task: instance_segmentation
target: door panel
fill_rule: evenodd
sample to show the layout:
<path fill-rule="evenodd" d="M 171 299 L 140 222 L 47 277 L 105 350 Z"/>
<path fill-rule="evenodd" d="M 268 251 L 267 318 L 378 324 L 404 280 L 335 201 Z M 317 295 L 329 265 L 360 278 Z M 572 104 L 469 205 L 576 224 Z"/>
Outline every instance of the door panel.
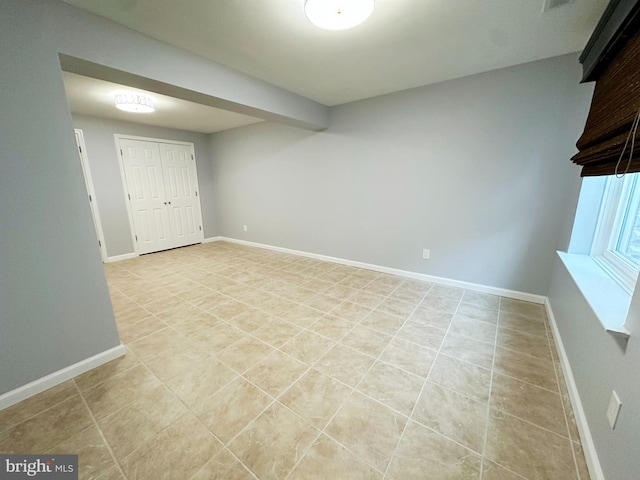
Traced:
<path fill-rule="evenodd" d="M 165 203 L 165 196 L 161 158 L 158 143 L 125 139 L 120 140 L 127 187 L 137 242 L 138 250 L 140 254 L 172 248 L 173 244 L 170 232 L 170 226 L 169 217 Z"/>
<path fill-rule="evenodd" d="M 201 242 L 203 238 L 203 233 L 201 229 L 201 219 L 199 199 L 197 195 L 196 168 L 195 161 L 191 155 L 191 147 L 186 145 L 166 144 L 161 143 L 159 146 L 161 158 L 165 192 L 169 206 L 169 222 L 174 238 L 174 247 L 183 246 Z"/>

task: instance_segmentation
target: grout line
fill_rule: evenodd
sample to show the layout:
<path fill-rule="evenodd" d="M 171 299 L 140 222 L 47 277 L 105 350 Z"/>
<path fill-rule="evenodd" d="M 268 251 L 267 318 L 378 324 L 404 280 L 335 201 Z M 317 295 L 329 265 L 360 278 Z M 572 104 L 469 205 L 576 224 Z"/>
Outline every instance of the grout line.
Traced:
<path fill-rule="evenodd" d="M 518 479 L 526 480 L 530 480 L 526 477 L 525 477 L 518 473 L 503 465 L 492 460 L 488 460 L 501 468 L 507 471 L 511 474 Z M 481 479 L 484 477 L 480 477 Z M 484 467 L 484 462 L 483 465 Z"/>
<path fill-rule="evenodd" d="M 226 443 L 220 438 L 205 424 L 197 413 L 189 406 L 159 377 L 149 368 L 144 361 L 136 356 L 139 362 L 156 378 L 161 382 L 162 386 L 164 386 L 177 401 L 181 403 L 186 410 L 186 412 L 179 416 L 159 431 L 154 434 L 154 437 L 174 423 L 178 418 L 182 417 L 185 413 L 189 413 L 198 419 L 198 420 L 216 440 L 236 458 L 242 466 L 248 470 L 253 476 L 253 472 L 226 446 L 232 441 Z M 237 374 L 233 379 L 223 385 L 212 395 L 208 398 L 211 398 L 239 378 L 241 377 Z M 140 448 L 138 447 L 124 457 L 127 458 L 135 453 Z M 201 470 L 211 459 L 210 459 L 202 466 Z M 259 389 L 257 386 L 250 382 L 255 387 Z M 155 357 L 162 353 L 158 353 Z M 271 405 L 273 401 L 268 404 Z"/>
<path fill-rule="evenodd" d="M 550 389 L 528 381 L 521 378 L 512 376 L 499 371 L 496 372 L 496 374 L 512 379 L 516 380 L 522 383 L 524 383 L 528 385 L 545 391 L 551 393 L 553 393 L 561 397 L 562 397 L 561 393 L 559 391 L 555 391 Z"/>
<path fill-rule="evenodd" d="M 500 316 L 502 304 L 502 298 L 500 298 L 498 308 L 498 318 L 496 326 L 496 332 L 494 342 L 494 348 L 491 369 L 487 407 L 487 411 L 485 421 L 485 429 L 483 442 L 483 446 L 480 471 L 480 478 L 482 478 L 484 474 L 485 455 L 488 439 L 489 428 L 491 416 L 491 401 L 493 389 L 493 381 L 495 373 L 495 366 L 498 340 L 498 336 L 500 329 Z"/>
<path fill-rule="evenodd" d="M 459 299 L 455 310 L 452 315 L 451 319 L 444 335 L 440 343 L 439 347 L 423 383 L 420 391 L 416 398 L 416 400 L 410 413 L 407 421 L 399 437 L 391 457 L 384 472 L 384 478 L 387 478 L 390 466 L 391 466 L 396 456 L 398 446 L 399 446 L 403 439 L 408 425 L 412 421 L 415 412 L 431 373 L 440 353 L 443 344 L 448 335 L 454 319 L 460 307 L 464 293 Z M 425 295 L 424 299 L 432 289 L 430 289 Z"/>
<path fill-rule="evenodd" d="M 496 407 L 492 407 L 491 409 L 499 412 L 505 415 L 516 419 L 531 426 L 544 431 L 548 433 L 564 439 L 566 440 L 570 440 L 569 437 L 539 425 L 528 420 L 513 414 L 507 411 Z"/>
<path fill-rule="evenodd" d="M 363 458 L 359 455 L 352 451 L 336 439 L 334 438 L 326 432 L 327 427 L 332 424 L 333 421 L 349 399 L 352 397 L 357 388 L 362 382 L 382 355 L 390 343 L 396 338 L 397 334 L 402 328 L 406 323 L 411 316 L 419 306 L 420 301 L 414 308 L 404 321 L 402 326 L 400 327 L 381 351 L 376 358 L 371 364 L 365 373 L 361 377 L 354 387 L 349 386 L 352 390 L 344 399 L 327 422 L 321 431 L 321 435 L 323 434 L 330 438 L 344 448 L 353 455 L 371 467 L 376 471 L 380 472 L 384 477 L 385 472 L 382 472 L 375 466 L 370 464 L 367 460 Z M 341 340 L 359 324 L 368 314 L 353 326 L 351 330 L 341 337 L 340 341 Z M 385 298 L 385 300 L 401 285 L 405 282 L 403 281 L 392 290 Z M 291 471 L 289 475 L 291 474 L 302 460 L 302 456 Z M 423 296 L 421 302 L 424 298 L 431 289 L 431 286 Z M 372 282 L 379 277 L 375 277 L 375 278 L 363 286 L 362 288 Z M 393 457 L 393 453 L 387 465 L 387 469 L 391 462 Z M 389 407 L 374 399 L 373 400 L 387 408 Z M 399 443 L 401 437 L 399 437 L 394 448 L 395 449 Z M 366 355 L 371 358 L 373 356 Z M 358 393 L 363 394 L 359 390 Z M 370 398 L 372 398 L 367 395 L 364 395 Z M 348 348 L 350 347 L 343 345 Z M 339 341 L 336 343 L 341 343 Z M 351 350 L 358 351 L 353 349 Z M 313 442 L 317 441 L 317 439 Z"/>
<path fill-rule="evenodd" d="M 294 464 L 286 476 L 285 480 L 293 473 L 305 457 L 307 453 L 324 433 L 324 431 L 331 422 L 335 416 L 342 407 L 346 401 L 352 394 L 355 389 L 353 387 L 349 386 L 352 390 L 345 398 L 336 411 L 325 425 L 323 429 L 320 429 L 289 407 L 278 400 L 281 398 L 295 385 L 314 368 L 315 365 L 328 353 L 360 323 L 358 322 L 350 322 L 354 325 L 337 340 L 331 339 L 333 341 L 334 345 L 321 356 L 317 359 L 299 376 L 286 388 L 281 392 L 278 395 L 275 401 L 280 405 L 288 410 L 304 421 L 307 424 L 318 431 L 318 433 L 305 451 Z M 302 327 L 302 331 L 297 334 L 282 345 L 274 348 L 282 353 L 289 356 L 294 357 L 281 350 L 281 347 L 287 344 L 290 340 L 304 331 L 308 331 L 321 336 L 324 338 L 329 338 L 307 329 L 306 327 Z M 357 457 L 365 461 L 355 454 L 338 442 L 338 444 Z M 322 372 L 320 373 L 333 379 L 334 378 Z M 322 318 L 323 318 L 331 312 L 327 312 Z M 333 310 L 339 305 L 343 302 L 341 301 Z M 251 422 L 252 424 L 258 417 Z M 320 319 L 311 324 L 316 323 Z M 300 361 L 297 357 L 296 360 Z M 343 320 L 347 321 L 349 320 L 343 319 Z"/>
<path fill-rule="evenodd" d="M 190 480 L 196 477 L 211 461 L 217 457 L 224 451 L 228 452 L 246 471 L 252 478 L 256 480 L 260 480 L 253 472 L 253 471 L 246 466 L 230 449 L 223 444 L 222 449 L 212 457 L 205 462 L 200 469 L 193 474 L 189 479 Z M 224 472 L 227 473 L 232 467 L 231 467 Z"/>
<path fill-rule="evenodd" d="M 565 405 L 564 396 L 562 393 L 562 389 L 560 386 L 560 377 L 558 374 L 558 368 L 559 366 L 551 353 L 554 370 L 554 373 L 556 378 L 556 382 L 559 393 L 564 417 L 565 421 L 565 426 L 567 431 L 568 437 L 577 477 L 579 479 L 581 478 L 580 469 L 578 465 L 578 461 L 573 443 L 573 439 L 571 433 L 571 429 L 569 425 L 569 418 L 567 412 L 567 408 Z M 548 337 L 547 340 L 551 349 L 555 346 L 550 343 L 554 340 Z"/>
<path fill-rule="evenodd" d="M 0 435 L 18 426 L 51 409 L 70 399 L 76 395 L 73 393 L 59 401 L 55 403 L 45 407 L 33 414 L 18 422 L 19 423 L 12 424 L 6 428 L 0 430 Z M 42 394 L 65 383 L 74 381 L 73 378 L 60 384 L 47 389 L 32 397 L 29 397 L 0 411 L 1 414 L 7 411 L 11 408 L 15 407 L 22 404 L 30 399 Z"/>
<path fill-rule="evenodd" d="M 127 479 L 127 477 L 120 463 L 117 459 L 113 450 L 110 444 L 107 440 L 99 424 L 84 397 L 82 392 L 77 385 L 73 379 L 74 385 L 79 395 L 82 402 L 89 414 L 104 444 L 109 452 L 116 467 L 120 472 L 123 478 Z"/>

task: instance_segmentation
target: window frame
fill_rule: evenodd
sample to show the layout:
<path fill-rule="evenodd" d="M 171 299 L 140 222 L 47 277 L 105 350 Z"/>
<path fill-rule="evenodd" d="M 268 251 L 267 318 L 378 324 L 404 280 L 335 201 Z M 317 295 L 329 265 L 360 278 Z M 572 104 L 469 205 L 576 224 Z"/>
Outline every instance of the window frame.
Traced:
<path fill-rule="evenodd" d="M 637 175 L 628 174 L 621 177 L 611 176 L 607 180 L 601 203 L 590 255 L 604 271 L 630 295 L 632 295 L 638 278 L 638 267 L 629 262 L 625 257 L 616 251 L 621 237 L 623 233 L 622 228 L 630 204 L 632 200 L 631 196 L 635 188 L 640 191 L 640 180 Z"/>

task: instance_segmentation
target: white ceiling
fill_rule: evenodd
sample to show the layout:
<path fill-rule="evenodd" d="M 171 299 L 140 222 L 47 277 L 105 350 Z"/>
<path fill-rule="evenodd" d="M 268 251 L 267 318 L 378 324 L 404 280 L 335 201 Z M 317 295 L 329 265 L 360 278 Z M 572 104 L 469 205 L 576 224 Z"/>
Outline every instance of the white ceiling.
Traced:
<path fill-rule="evenodd" d="M 190 51 L 330 106 L 518 64 L 582 50 L 607 4 L 608 0 L 572 0 L 567 4 L 543 13 L 544 0 L 377 0 L 374 12 L 364 24 L 350 30 L 340 31 L 323 31 L 308 22 L 303 11 L 304 0 L 67 0 L 63 1 L 105 17 L 151 37 Z"/>
<path fill-rule="evenodd" d="M 65 88 L 70 108 L 73 113 L 171 128 L 204 133 L 211 133 L 264 121 L 260 119 L 155 93 L 87 77 L 63 71 Z M 156 110 L 150 114 L 135 114 L 124 112 L 115 108 L 115 96 L 116 92 L 136 92 L 145 94 L 152 99 Z"/>

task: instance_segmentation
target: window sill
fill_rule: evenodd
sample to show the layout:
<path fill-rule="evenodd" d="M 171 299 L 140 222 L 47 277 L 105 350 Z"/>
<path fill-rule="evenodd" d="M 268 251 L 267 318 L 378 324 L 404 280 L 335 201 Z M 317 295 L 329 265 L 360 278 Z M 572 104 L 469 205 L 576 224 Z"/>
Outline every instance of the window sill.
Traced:
<path fill-rule="evenodd" d="M 606 331 L 614 335 L 628 338 L 630 334 L 626 328 L 625 323 L 632 297 L 610 277 L 602 269 L 589 255 L 570 254 L 558 251 L 557 253 L 575 282 L 583 296 Z"/>

